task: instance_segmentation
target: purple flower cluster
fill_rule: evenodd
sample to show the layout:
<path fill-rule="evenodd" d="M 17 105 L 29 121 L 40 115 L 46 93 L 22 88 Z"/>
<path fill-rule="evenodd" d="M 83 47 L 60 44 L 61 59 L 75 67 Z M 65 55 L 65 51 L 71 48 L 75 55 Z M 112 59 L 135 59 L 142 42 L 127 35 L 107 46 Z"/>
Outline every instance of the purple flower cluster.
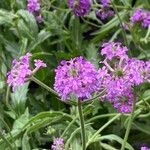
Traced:
<path fill-rule="evenodd" d="M 64 140 L 61 138 L 54 138 L 52 148 L 51 146 L 52 150 L 65 150 L 64 145 Z"/>
<path fill-rule="evenodd" d="M 96 11 L 96 15 L 99 19 L 104 20 L 114 15 L 114 11 L 107 7 L 103 7 L 105 8 L 101 8 L 101 9 Z"/>
<path fill-rule="evenodd" d="M 68 0 L 68 4 L 69 8 L 71 8 L 73 11 L 75 16 L 86 16 L 84 15 L 88 14 L 89 10 L 90 12 L 91 5 L 91 1 L 89 0 Z"/>
<path fill-rule="evenodd" d="M 33 14 L 36 18 L 36 19 L 39 23 L 43 21 L 43 19 L 40 13 L 40 5 L 39 0 L 28 0 L 27 7 L 28 11 Z"/>
<path fill-rule="evenodd" d="M 96 15 L 99 19 L 104 20 L 114 15 L 114 11 L 109 7 L 110 1 L 111 0 L 101 0 L 100 3 L 102 4 L 102 8 L 96 11 Z"/>
<path fill-rule="evenodd" d="M 62 61 L 55 71 L 56 72 L 54 88 L 58 93 L 60 97 L 64 100 L 68 99 L 72 95 L 76 96 L 78 98 L 83 100 L 85 98 L 90 98 L 92 94 L 93 93 L 99 89 L 100 85 L 98 78 L 98 73 L 96 69 L 93 64 L 86 60 L 82 57 L 77 57 L 75 58 L 74 58 L 69 61 Z"/>
<path fill-rule="evenodd" d="M 150 148 L 146 147 L 147 146 L 143 146 L 142 145 L 141 150 L 150 150 Z"/>
<path fill-rule="evenodd" d="M 145 62 L 144 61 L 133 58 L 132 59 L 127 56 L 127 53 L 128 49 L 120 43 L 108 42 L 109 43 L 105 43 L 102 45 L 101 54 L 105 56 L 104 62 L 100 62 L 104 65 L 103 67 L 99 69 L 99 77 L 101 81 L 101 85 L 105 87 L 106 88 L 106 92 L 105 96 L 101 97 L 102 101 L 106 99 L 113 104 L 115 108 L 117 108 L 119 112 L 126 113 L 131 112 L 134 99 L 133 86 L 138 85 L 146 81 L 150 78 L 150 69 L 149 65 L 150 63 L 149 61 Z"/>
<path fill-rule="evenodd" d="M 104 55 L 106 55 L 106 58 L 110 60 L 114 57 L 118 57 L 124 59 L 124 58 L 128 58 L 127 54 L 125 53 L 128 51 L 127 47 L 123 46 L 122 45 L 121 43 L 117 42 L 118 43 L 112 42 L 107 42 L 109 43 L 104 43 L 102 46 L 101 54 Z"/>
<path fill-rule="evenodd" d="M 100 1 L 104 8 L 105 7 L 109 7 L 110 1 L 111 0 L 100 0 Z"/>
<path fill-rule="evenodd" d="M 22 85 L 26 82 L 28 77 L 29 77 L 40 68 L 42 67 L 46 67 L 46 65 L 43 61 L 38 59 L 36 60 L 35 61 L 35 69 L 32 71 L 30 68 L 30 58 L 32 55 L 31 53 L 27 53 L 26 55 L 20 57 L 19 60 L 14 59 L 12 63 L 12 65 L 13 65 L 11 70 L 7 73 L 7 84 L 8 82 L 9 86 L 12 86 L 13 87 L 13 91 L 15 90 L 17 86 Z"/>
<path fill-rule="evenodd" d="M 138 23 L 139 23 L 143 26 L 142 27 L 146 28 L 149 27 L 150 23 L 150 11 L 139 8 L 135 9 L 135 10 L 133 14 L 130 19 L 133 24 Z"/>

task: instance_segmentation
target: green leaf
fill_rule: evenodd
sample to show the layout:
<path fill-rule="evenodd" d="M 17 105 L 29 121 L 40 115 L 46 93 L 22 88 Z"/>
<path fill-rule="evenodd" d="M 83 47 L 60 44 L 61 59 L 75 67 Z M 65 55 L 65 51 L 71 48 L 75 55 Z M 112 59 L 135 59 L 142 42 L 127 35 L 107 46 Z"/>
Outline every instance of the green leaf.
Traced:
<path fill-rule="evenodd" d="M 31 118 L 27 124 L 25 124 L 24 128 L 28 127 L 29 124 L 30 126 L 30 124 L 38 122 L 40 120 L 41 122 L 42 119 L 49 118 L 55 118 L 56 116 L 56 118 L 60 116 L 65 118 L 67 120 L 72 120 L 71 116 L 65 113 L 57 111 L 51 111 L 49 112 L 42 112 Z"/>
<path fill-rule="evenodd" d="M 118 136 L 113 134 L 108 134 L 110 135 L 105 135 L 100 137 L 101 142 L 103 140 L 115 141 L 121 144 L 122 144 L 123 140 L 123 139 Z M 134 148 L 128 143 L 127 142 L 125 147 L 130 150 L 134 150 Z"/>
<path fill-rule="evenodd" d="M 23 113 L 17 120 L 16 119 L 13 125 L 13 132 L 16 131 L 14 132 L 21 131 L 24 126 L 29 120 L 29 112 L 28 107 L 25 112 L 24 111 L 24 115 Z"/>
<path fill-rule="evenodd" d="M 2 24 L 9 25 L 14 25 L 14 24 L 13 20 L 18 17 L 16 16 L 18 15 L 16 15 L 11 12 L 9 12 L 5 10 L 0 9 L 0 25 L 4 25 Z"/>
<path fill-rule="evenodd" d="M 23 33 L 21 34 L 28 36 L 26 35 L 30 36 L 29 35 L 35 38 L 37 36 L 38 32 L 38 26 L 36 22 L 35 18 L 32 14 L 25 10 L 19 10 L 17 13 L 22 19 L 23 20 L 19 19 L 18 26 L 19 30 Z"/>
<path fill-rule="evenodd" d="M 35 42 L 34 40 L 29 47 L 29 50 L 33 50 L 35 47 L 39 45 L 47 39 L 52 35 L 51 32 L 43 30 L 41 30 L 39 34 L 38 33 L 36 40 L 35 38 Z"/>
<path fill-rule="evenodd" d="M 106 150 L 115 150 L 117 149 L 105 143 L 101 143 L 101 146 Z"/>
<path fill-rule="evenodd" d="M 140 123 L 136 122 L 138 123 L 133 123 L 133 125 L 134 127 L 142 132 L 147 134 L 150 135 L 150 129 L 149 131 L 150 127 L 150 124 L 146 124 Z"/>
<path fill-rule="evenodd" d="M 86 56 L 88 60 L 94 64 L 97 69 L 99 67 L 99 63 L 100 59 L 98 57 L 98 50 L 95 46 L 94 44 L 90 44 L 86 49 L 87 51 Z"/>
<path fill-rule="evenodd" d="M 25 134 L 23 135 L 22 142 L 22 150 L 31 150 L 29 141 L 29 137 L 25 131 Z"/>
<path fill-rule="evenodd" d="M 114 17 L 114 18 L 107 23 L 102 26 L 101 29 L 100 29 L 94 33 L 92 34 L 94 35 L 98 35 L 91 41 L 95 42 L 99 42 L 101 38 L 102 39 L 105 35 L 106 37 L 106 34 L 110 32 L 116 27 L 120 24 L 120 23 L 117 16 Z M 121 11 L 123 12 L 119 12 L 119 17 L 120 15 L 121 21 L 123 19 L 125 15 L 125 11 Z"/>
<path fill-rule="evenodd" d="M 25 105 L 27 98 L 28 87 L 29 83 L 25 83 L 24 85 L 16 87 L 16 88 L 14 92 L 15 93 L 11 93 L 12 104 L 14 109 L 18 115 L 20 115 L 24 113 L 25 109 Z"/>
<path fill-rule="evenodd" d="M 74 138 L 70 144 L 70 148 L 73 150 L 81 150 L 82 148 L 81 141 L 79 137 L 80 136 L 76 136 L 76 138 Z"/>

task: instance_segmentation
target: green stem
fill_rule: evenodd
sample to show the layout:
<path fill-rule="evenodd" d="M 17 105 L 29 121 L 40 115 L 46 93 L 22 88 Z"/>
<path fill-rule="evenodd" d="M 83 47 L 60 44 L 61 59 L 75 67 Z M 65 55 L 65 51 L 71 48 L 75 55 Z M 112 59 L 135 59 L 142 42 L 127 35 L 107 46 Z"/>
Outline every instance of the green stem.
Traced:
<path fill-rule="evenodd" d="M 64 136 L 66 133 L 75 122 L 78 117 L 77 115 L 70 123 L 64 131 L 61 136 L 61 137 L 65 137 Z"/>
<path fill-rule="evenodd" d="M 118 113 L 113 113 L 109 114 L 104 114 L 96 116 L 88 120 L 86 123 L 89 123 L 94 121 L 98 119 L 109 117 L 112 117 L 118 115 Z"/>
<path fill-rule="evenodd" d="M 9 102 L 10 87 L 8 86 L 7 85 L 6 95 L 5 102 L 6 106 Z"/>
<path fill-rule="evenodd" d="M 128 44 L 125 30 L 123 26 L 123 24 L 118 11 L 115 5 L 112 0 L 110 0 L 114 9 L 115 12 L 117 16 L 121 26 L 123 39 L 124 39 L 125 44 L 128 46 Z"/>
<path fill-rule="evenodd" d="M 5 139 L 5 137 L 1 132 L 0 130 L 0 138 L 6 143 L 10 150 L 14 150 L 13 146 L 12 145 L 7 139 L 6 137 Z"/>
<path fill-rule="evenodd" d="M 57 97 L 58 95 L 55 90 L 54 90 L 39 80 L 33 76 L 30 78 L 30 79 L 36 83 L 44 88 L 50 92 L 56 95 Z"/>
<path fill-rule="evenodd" d="M 128 138 L 131 128 L 134 117 L 135 103 L 135 101 L 134 101 L 132 110 L 131 115 L 129 119 L 128 125 L 126 131 L 123 142 L 121 148 L 121 150 L 125 150 L 125 148 Z"/>
<path fill-rule="evenodd" d="M 114 121 L 122 115 L 120 114 L 118 114 L 111 119 L 98 130 L 89 140 L 87 144 L 87 147 L 93 140 L 93 138 L 94 140 L 96 136 L 103 130 L 108 126 Z"/>
<path fill-rule="evenodd" d="M 0 119 L 5 127 L 6 127 L 7 131 L 10 136 L 12 141 L 14 144 L 15 149 L 17 150 L 16 145 L 14 141 L 14 139 L 12 135 L 11 130 L 8 125 L 4 120 L 4 119 L 0 117 Z"/>
<path fill-rule="evenodd" d="M 82 108 L 82 104 L 80 100 L 78 100 L 78 107 L 80 122 L 81 126 L 81 130 L 82 144 L 82 150 L 86 150 L 86 146 L 85 133 L 84 120 Z"/>

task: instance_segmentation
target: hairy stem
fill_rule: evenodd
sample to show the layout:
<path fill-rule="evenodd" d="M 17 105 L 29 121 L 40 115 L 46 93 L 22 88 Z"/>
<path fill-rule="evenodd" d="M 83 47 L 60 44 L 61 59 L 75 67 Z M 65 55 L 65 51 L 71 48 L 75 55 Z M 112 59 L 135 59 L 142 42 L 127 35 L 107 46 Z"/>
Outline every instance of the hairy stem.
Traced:
<path fill-rule="evenodd" d="M 90 138 L 87 144 L 87 147 L 93 140 L 93 138 L 94 140 L 96 136 L 107 127 L 114 121 L 120 117 L 121 115 L 122 114 L 118 114 L 116 115 L 105 124 Z"/>
<path fill-rule="evenodd" d="M 42 82 L 36 78 L 32 76 L 30 79 L 36 83 L 50 92 L 58 96 L 58 95 L 55 90 L 54 90 Z"/>
<path fill-rule="evenodd" d="M 135 105 L 135 101 L 134 101 L 132 110 L 131 115 L 129 119 L 128 125 L 126 131 L 123 142 L 121 148 L 121 150 L 125 150 L 125 148 L 128 138 L 131 128 L 134 117 Z"/>
<path fill-rule="evenodd" d="M 82 104 L 80 100 L 78 100 L 78 109 L 80 121 L 81 127 L 81 131 L 82 145 L 82 150 L 86 150 L 86 146 L 85 133 L 84 120 L 84 118 L 82 108 Z"/>
<path fill-rule="evenodd" d="M 128 45 L 128 44 L 125 30 L 123 26 L 123 24 L 118 11 L 113 1 L 111 0 L 110 0 L 116 14 L 120 23 L 121 28 L 122 30 L 122 34 L 124 41 L 126 45 L 127 47 Z"/>

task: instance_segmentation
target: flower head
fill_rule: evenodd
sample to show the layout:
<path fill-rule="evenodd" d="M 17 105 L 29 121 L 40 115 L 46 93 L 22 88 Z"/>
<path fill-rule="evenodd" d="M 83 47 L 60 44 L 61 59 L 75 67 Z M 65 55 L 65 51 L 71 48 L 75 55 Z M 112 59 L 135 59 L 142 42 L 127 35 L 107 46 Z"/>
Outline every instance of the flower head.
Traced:
<path fill-rule="evenodd" d="M 150 61 L 146 61 L 140 60 L 136 58 L 128 58 L 127 53 L 128 49 L 120 43 L 110 42 L 102 44 L 101 54 L 104 55 L 104 61 L 101 61 L 101 64 L 104 66 L 98 70 L 99 76 L 100 81 L 101 79 L 101 86 L 105 88 L 106 90 L 106 94 L 101 97 L 100 97 L 103 101 L 106 100 L 113 104 L 113 105 L 119 112 L 123 113 L 127 113 L 132 111 L 132 108 L 134 100 L 134 91 L 133 87 L 141 84 L 150 80 Z"/>
<path fill-rule="evenodd" d="M 123 113 L 127 113 L 131 112 L 134 98 L 133 91 L 130 83 L 126 82 L 127 81 L 122 78 L 119 78 L 111 76 L 111 74 L 108 75 L 104 78 L 102 78 L 102 82 L 104 87 L 106 88 L 106 92 L 105 96 L 101 97 L 103 100 L 107 100 L 111 103 L 113 104 L 114 108 L 116 108 L 119 112 Z"/>
<path fill-rule="evenodd" d="M 110 0 L 99 0 L 99 3 L 103 6 L 98 10 L 96 12 L 97 19 L 98 17 L 100 20 L 104 20 L 108 18 L 113 16 L 114 14 L 114 13 L 113 9 L 109 6 L 110 2 Z"/>
<path fill-rule="evenodd" d="M 10 85 L 8 86 L 13 86 L 13 90 L 15 90 L 16 86 L 21 85 L 25 83 L 26 79 L 27 76 L 31 75 L 32 72 L 29 65 L 29 60 L 31 56 L 31 53 L 27 53 L 27 54 L 21 57 L 19 57 L 21 58 L 17 61 L 15 58 L 12 63 L 13 65 L 12 69 L 7 74 L 8 77 L 7 82 Z"/>
<path fill-rule="evenodd" d="M 114 11 L 112 10 L 108 7 L 103 7 L 105 8 L 101 8 L 101 9 L 96 11 L 96 15 L 99 19 L 104 20 L 108 18 L 113 16 L 114 15 Z"/>
<path fill-rule="evenodd" d="M 128 51 L 127 47 L 122 46 L 121 43 L 107 42 L 109 43 L 104 43 L 102 47 L 101 54 L 105 56 L 104 61 L 102 61 L 103 67 L 99 69 L 98 74 L 99 72 L 99 78 L 101 81 L 101 86 L 106 88 L 106 94 L 100 98 L 103 100 L 108 100 L 118 111 L 122 113 L 126 113 L 131 112 L 134 100 L 133 87 L 138 85 L 150 79 L 150 61 L 145 62 L 136 58 L 128 58 L 127 54 L 125 53 Z"/>
<path fill-rule="evenodd" d="M 43 19 L 40 13 L 40 8 L 41 10 L 40 5 L 40 4 L 39 0 L 28 0 L 27 6 L 27 10 L 35 16 L 36 20 L 40 23 L 44 20 Z"/>
<path fill-rule="evenodd" d="M 146 62 L 142 60 L 140 60 L 136 58 L 131 58 L 133 59 L 128 59 L 127 64 L 126 71 L 127 69 L 126 74 L 126 80 L 127 80 L 132 84 L 134 85 L 138 85 L 146 81 L 150 78 L 150 69 L 148 64 L 149 61 Z"/>
<path fill-rule="evenodd" d="M 43 61 L 39 59 L 35 59 L 34 61 L 34 65 L 38 68 L 44 67 L 48 67 L 47 66 Z"/>
<path fill-rule="evenodd" d="M 110 0 L 100 0 L 100 1 L 103 6 L 104 7 L 108 7 L 110 3 Z"/>
<path fill-rule="evenodd" d="M 31 53 L 27 53 L 26 55 L 20 57 L 19 60 L 14 59 L 12 63 L 12 65 L 13 65 L 11 70 L 7 73 L 7 81 L 8 85 L 13 87 L 13 92 L 17 86 L 22 85 L 26 82 L 28 77 L 30 77 L 33 73 L 33 72 L 30 67 L 30 58 L 32 55 Z M 44 61 L 39 60 L 35 60 L 35 64 L 36 68 L 35 69 L 37 70 L 42 67 L 46 67 L 46 64 L 42 62 Z"/>
<path fill-rule="evenodd" d="M 40 9 L 40 5 L 38 0 L 28 0 L 28 2 L 27 7 L 29 12 L 33 13 L 34 12 L 38 12 Z"/>
<path fill-rule="evenodd" d="M 73 8 L 74 15 L 77 16 L 86 16 L 84 15 L 88 14 L 89 10 L 90 12 L 91 5 L 91 1 L 89 0 L 68 0 L 68 5 L 72 10 Z"/>
<path fill-rule="evenodd" d="M 150 148 L 146 147 L 147 146 L 143 146 L 142 145 L 141 150 L 150 150 Z"/>
<path fill-rule="evenodd" d="M 124 58 L 128 58 L 127 54 L 128 48 L 122 45 L 121 43 L 117 42 L 118 43 L 112 42 L 107 42 L 109 43 L 105 43 L 102 45 L 101 54 L 106 56 L 107 59 L 110 60 L 115 57 L 118 57 L 123 59 Z"/>
<path fill-rule="evenodd" d="M 65 150 L 64 145 L 64 140 L 61 138 L 54 138 L 52 148 L 52 150 Z"/>
<path fill-rule="evenodd" d="M 56 72 L 54 88 L 58 93 L 62 100 L 66 100 L 68 98 L 72 95 L 76 96 L 77 98 L 82 99 L 91 97 L 92 93 L 93 93 L 99 89 L 98 74 L 96 69 L 93 64 L 86 60 L 82 57 L 78 57 L 74 58 L 69 61 L 62 61 L 55 71 Z"/>
<path fill-rule="evenodd" d="M 135 9 L 135 10 L 133 14 L 130 19 L 133 24 L 137 23 L 141 23 L 142 27 L 147 28 L 150 24 L 150 11 L 139 8 Z"/>

